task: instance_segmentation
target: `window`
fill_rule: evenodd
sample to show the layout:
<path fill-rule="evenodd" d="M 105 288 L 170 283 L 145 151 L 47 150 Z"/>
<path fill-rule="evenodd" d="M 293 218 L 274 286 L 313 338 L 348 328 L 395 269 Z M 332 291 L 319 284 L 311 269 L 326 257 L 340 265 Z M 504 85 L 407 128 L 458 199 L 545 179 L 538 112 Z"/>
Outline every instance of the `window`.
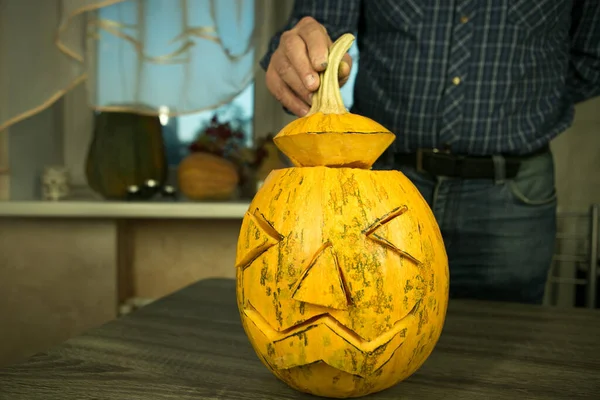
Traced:
<path fill-rule="evenodd" d="M 188 146 L 216 113 L 220 121 L 227 121 L 242 128 L 249 145 L 252 145 L 254 108 L 254 85 L 253 81 L 238 95 L 230 102 L 214 109 L 172 117 L 168 117 L 169 107 L 169 98 L 173 99 L 178 93 L 169 89 L 174 85 L 165 74 L 160 72 L 160 64 L 150 69 L 149 73 L 155 75 L 164 81 L 159 87 L 165 98 L 165 104 L 158 109 L 164 112 L 160 117 L 164 128 L 163 133 L 169 165 L 176 166 L 188 153 Z M 135 70 L 131 67 L 136 61 L 136 56 L 131 51 L 131 56 L 124 57 L 120 55 L 118 62 L 129 64 L 120 69 L 114 54 L 121 48 L 129 51 L 131 44 L 119 37 L 101 29 L 98 41 L 98 85 L 97 92 L 99 104 L 104 105 L 108 103 L 107 98 L 130 98 L 121 93 L 126 86 L 102 85 L 102 80 L 114 82 L 128 71 Z M 133 31 L 128 31 L 128 26 L 136 24 L 137 10 L 135 2 L 126 2 L 101 8 L 98 16 L 100 20 L 114 21 L 121 25 L 122 32 L 134 35 Z M 254 12 L 244 12 L 241 25 L 236 21 L 228 22 L 229 16 L 217 15 L 220 37 L 228 43 L 228 47 L 243 46 L 226 39 L 229 31 L 236 38 L 240 29 L 251 29 L 254 23 Z M 154 44 L 158 41 L 153 39 L 153 35 L 167 35 L 167 37 L 175 37 L 180 26 L 171 27 L 164 23 L 164 19 L 159 19 L 158 25 L 146 27 L 146 40 Z M 178 12 L 171 8 L 162 7 L 147 11 L 151 14 L 147 21 L 165 12 Z M 203 21 L 195 23 L 207 25 L 211 23 L 207 12 L 199 13 L 194 16 Z M 244 8 L 254 9 L 254 3 L 251 1 L 244 4 Z M 125 80 L 130 81 L 136 77 L 130 76 L 122 76 Z M 206 7 L 204 3 L 197 3 L 195 7 Z M 165 48 L 164 54 L 173 51 Z M 244 49 L 233 49 L 240 52 Z"/>
<path fill-rule="evenodd" d="M 178 92 L 171 89 L 174 85 L 164 73 L 161 74 L 160 65 L 150 67 L 148 72 L 162 81 L 158 87 L 166 102 L 160 109 L 164 112 L 161 116 L 161 121 L 164 127 L 163 133 L 169 165 L 176 166 L 188 153 L 188 146 L 216 114 L 221 122 L 227 121 L 241 127 L 246 136 L 248 144 L 252 145 L 254 109 L 254 83 L 252 82 L 236 97 L 230 102 L 217 108 L 195 113 L 173 117 L 169 117 L 169 99 L 173 101 Z M 131 82 L 135 77 L 127 74 L 133 74 L 136 57 L 130 50 L 132 45 L 122 38 L 101 29 L 98 44 L 98 85 L 97 92 L 99 104 L 106 105 L 109 99 L 132 97 L 125 95 L 126 85 L 103 85 L 102 82 L 118 82 L 122 77 L 124 81 Z M 122 32 L 135 36 L 135 31 L 129 29 L 136 24 L 137 10 L 135 2 L 125 2 L 99 9 L 99 19 L 115 22 L 122 26 Z M 221 37 L 225 38 L 230 31 L 233 38 L 240 29 L 247 29 L 254 25 L 254 12 L 243 13 L 244 20 L 241 25 L 231 19 L 228 15 L 218 16 Z M 342 97 L 347 108 L 352 107 L 354 83 L 358 67 L 358 50 L 355 42 L 349 51 L 354 60 L 350 79 L 342 89 Z M 152 38 L 156 35 L 176 36 L 179 26 L 170 27 L 159 18 L 155 26 L 151 26 L 147 21 L 146 38 L 148 42 L 155 44 L 158 40 Z M 174 12 L 172 8 L 162 7 L 148 10 L 152 15 L 148 20 L 152 20 L 161 13 Z M 201 15 L 201 23 L 210 24 L 210 16 Z M 116 57 L 121 48 L 131 53 L 124 53 Z M 173 49 L 164 47 L 164 53 L 169 53 Z M 253 9 L 253 2 L 248 2 L 248 7 Z M 228 46 L 237 46 L 230 40 Z M 124 68 L 118 64 L 125 64 Z"/>
<path fill-rule="evenodd" d="M 253 141 L 254 93 L 254 83 L 252 82 L 249 86 L 229 103 L 215 109 L 171 118 L 163 118 L 164 136 L 168 162 L 173 166 L 178 164 L 188 153 L 188 146 L 197 136 L 200 131 L 208 124 L 215 114 L 218 116 L 219 121 L 229 121 L 235 126 L 239 126 L 246 136 L 248 146 L 252 145 Z"/>

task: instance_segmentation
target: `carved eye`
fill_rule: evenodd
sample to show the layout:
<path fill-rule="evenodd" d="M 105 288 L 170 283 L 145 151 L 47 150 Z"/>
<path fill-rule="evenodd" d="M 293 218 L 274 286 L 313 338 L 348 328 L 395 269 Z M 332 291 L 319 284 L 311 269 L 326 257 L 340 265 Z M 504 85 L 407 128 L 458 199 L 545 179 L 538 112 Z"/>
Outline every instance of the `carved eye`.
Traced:
<path fill-rule="evenodd" d="M 284 238 L 271 224 L 257 208 L 253 213 L 247 213 L 247 217 L 244 222 L 245 226 L 242 226 L 242 231 L 247 232 L 245 241 L 238 243 L 238 260 L 236 267 L 245 269 L 251 265 L 253 261 L 273 246 L 280 242 Z"/>
<path fill-rule="evenodd" d="M 372 224 L 365 230 L 363 232 L 368 238 L 386 247 L 403 257 L 407 258 L 419 266 L 421 265 L 421 261 L 404 249 L 407 241 L 400 238 L 404 235 L 398 235 L 397 232 L 405 232 L 409 230 L 403 228 L 403 224 L 398 218 L 408 211 L 408 207 L 404 205 L 394 209 L 390 212 L 380 218 Z"/>

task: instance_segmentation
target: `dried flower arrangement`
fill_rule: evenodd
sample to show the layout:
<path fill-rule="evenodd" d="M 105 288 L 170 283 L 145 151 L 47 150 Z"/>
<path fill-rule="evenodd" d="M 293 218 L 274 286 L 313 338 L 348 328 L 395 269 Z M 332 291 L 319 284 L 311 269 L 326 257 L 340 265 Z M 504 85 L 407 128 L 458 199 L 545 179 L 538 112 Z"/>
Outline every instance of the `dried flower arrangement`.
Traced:
<path fill-rule="evenodd" d="M 269 171 L 276 168 L 281 164 L 279 158 L 281 154 L 274 145 L 272 134 L 260 139 L 256 140 L 254 146 L 248 146 L 246 138 L 243 131 L 230 122 L 221 122 L 216 113 L 208 125 L 199 132 L 197 137 L 189 146 L 190 153 L 179 166 L 180 186 L 187 198 L 215 197 L 215 190 L 229 195 L 231 188 L 230 184 L 237 181 L 238 195 L 243 198 L 250 198 L 255 195 L 257 188 Z M 212 163 L 208 157 L 198 157 L 202 154 L 217 157 Z M 236 171 L 235 177 L 230 170 Z M 189 174 L 190 169 L 197 171 Z"/>
<path fill-rule="evenodd" d="M 241 177 L 245 176 L 242 170 L 246 168 L 255 169 L 259 167 L 267 154 L 263 146 L 249 147 L 245 144 L 246 139 L 242 130 L 234 128 L 230 122 L 220 122 L 216 113 L 211 120 L 210 124 L 202 131 L 201 131 L 196 139 L 189 147 L 190 152 L 206 152 L 226 159 L 234 163 L 240 170 Z"/>

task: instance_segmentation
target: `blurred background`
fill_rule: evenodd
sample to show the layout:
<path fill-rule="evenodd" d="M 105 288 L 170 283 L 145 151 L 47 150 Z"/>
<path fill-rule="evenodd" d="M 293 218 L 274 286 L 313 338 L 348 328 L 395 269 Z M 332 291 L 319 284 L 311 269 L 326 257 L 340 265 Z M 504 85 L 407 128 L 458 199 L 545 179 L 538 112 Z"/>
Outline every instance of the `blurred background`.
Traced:
<path fill-rule="evenodd" d="M 292 119 L 267 91 L 258 61 L 266 51 L 270 37 L 285 24 L 294 0 L 0 0 L 0 366 L 16 361 L 151 302 L 200 279 L 210 277 L 234 277 L 235 247 L 242 217 L 252 198 L 271 169 L 286 167 L 287 161 L 275 148 L 271 138 Z M 600 199 L 600 98 L 578 105 L 574 126 L 552 143 L 556 163 L 559 206 L 559 237 L 546 303 L 557 307 L 597 307 L 598 207 Z M 353 74 L 342 90 L 346 107 L 352 106 L 354 77 L 360 65 L 358 50 L 353 46 Z"/>

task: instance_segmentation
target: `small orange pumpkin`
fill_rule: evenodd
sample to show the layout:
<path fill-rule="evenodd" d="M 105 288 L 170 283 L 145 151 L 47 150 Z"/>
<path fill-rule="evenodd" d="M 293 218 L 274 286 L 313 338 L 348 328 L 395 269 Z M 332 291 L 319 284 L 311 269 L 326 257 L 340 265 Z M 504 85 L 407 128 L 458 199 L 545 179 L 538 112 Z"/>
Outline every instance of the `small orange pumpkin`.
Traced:
<path fill-rule="evenodd" d="M 235 165 L 227 159 L 205 152 L 197 152 L 189 154 L 179 165 L 178 170 L 178 183 L 179 189 L 189 200 L 224 200 L 232 198 L 238 186 L 239 180 L 239 174 Z"/>
<path fill-rule="evenodd" d="M 355 38 L 346 33 L 331 46 L 327 70 L 321 75 L 321 84 L 308 115 L 289 124 L 273 140 L 296 166 L 272 171 L 254 198 L 243 220 L 237 247 L 237 300 L 244 329 L 257 355 L 273 374 L 297 390 L 320 396 L 340 398 L 362 396 L 385 389 L 407 378 L 421 366 L 432 351 L 442 331 L 448 302 L 448 261 L 439 228 L 431 210 L 414 185 L 400 171 L 372 171 L 371 166 L 396 137 L 391 132 L 370 119 L 346 112 L 337 83 L 339 63 Z"/>

